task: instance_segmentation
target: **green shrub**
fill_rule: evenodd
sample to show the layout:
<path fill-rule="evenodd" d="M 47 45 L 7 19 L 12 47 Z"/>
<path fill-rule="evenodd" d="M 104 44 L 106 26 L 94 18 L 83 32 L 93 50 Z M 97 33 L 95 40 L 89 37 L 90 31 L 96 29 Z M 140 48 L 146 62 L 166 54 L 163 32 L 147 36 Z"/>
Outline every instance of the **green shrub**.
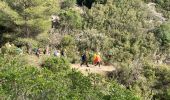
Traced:
<path fill-rule="evenodd" d="M 1 53 L 3 54 L 16 55 L 18 54 L 17 49 L 16 51 L 17 47 L 13 45 L 13 44 L 8 46 L 7 44 L 1 47 Z"/>
<path fill-rule="evenodd" d="M 170 90 L 170 71 L 169 66 L 163 65 L 164 66 L 159 66 L 155 67 L 154 71 L 155 69 L 156 82 L 154 86 L 154 88 L 157 92 L 155 93 L 153 97 L 154 99 L 163 100 L 168 100 L 170 96 L 169 92 L 170 94 L 169 88 Z"/>
<path fill-rule="evenodd" d="M 62 3 L 61 8 L 68 8 L 72 7 L 76 4 L 76 0 L 71 0 L 67 1 L 69 0 L 64 0 Z"/>
<path fill-rule="evenodd" d="M 38 42 L 36 40 L 29 38 L 17 38 L 14 42 L 15 45 L 22 46 L 28 46 L 26 45 L 30 44 L 32 45 L 32 49 L 33 48 L 38 46 Z"/>
<path fill-rule="evenodd" d="M 60 43 L 61 47 L 65 47 L 73 45 L 75 45 L 75 41 L 73 37 L 69 35 L 65 35 L 62 39 L 61 41 L 61 45 Z"/>
<path fill-rule="evenodd" d="M 79 61 L 80 58 L 76 47 L 76 43 L 74 39 L 71 35 L 65 35 L 62 39 L 60 45 L 62 48 L 63 49 L 67 50 L 66 51 L 66 55 L 68 59 L 71 63 L 75 63 Z"/>
<path fill-rule="evenodd" d="M 39 34 L 37 37 L 38 46 L 41 47 L 45 47 L 49 44 L 50 44 L 49 34 L 47 33 L 41 33 L 43 34 Z"/>
<path fill-rule="evenodd" d="M 66 30 L 64 32 L 67 34 L 72 33 L 70 32 L 74 29 L 81 29 L 83 24 L 82 21 L 83 23 L 83 19 L 80 14 L 75 11 L 74 11 L 70 9 L 69 10 L 65 10 L 61 11 L 59 15 L 61 19 L 61 26 L 62 30 Z"/>
<path fill-rule="evenodd" d="M 18 59 L 18 58 L 14 59 L 6 62 L 6 64 L 5 65 L 0 67 L 0 77 L 1 81 L 0 90 L 1 95 L 3 95 L 2 97 L 6 99 L 22 99 L 37 100 L 56 99 L 66 99 L 67 91 L 68 89 L 67 85 L 62 85 L 68 82 L 61 81 L 63 80 L 62 75 L 59 76 L 52 73 L 51 71 L 44 69 L 40 71 L 35 67 L 29 66 L 19 62 Z M 67 90 L 63 90 L 66 89 L 67 89 Z"/>
<path fill-rule="evenodd" d="M 20 99 L 37 100 L 99 100 L 105 96 L 106 94 L 111 100 L 115 100 L 115 98 L 120 98 L 118 99 L 123 100 L 127 98 L 127 100 L 139 100 L 137 99 L 133 99 L 136 97 L 130 94 L 132 94 L 133 93 L 123 88 L 115 82 L 111 82 L 106 84 L 106 82 L 103 83 L 103 80 L 100 79 L 100 77 L 96 77 L 95 75 L 85 76 L 80 72 L 75 71 L 77 70 L 72 70 L 68 71 L 68 65 L 67 61 L 64 60 L 66 59 L 50 58 L 48 59 L 45 64 L 45 65 L 49 67 L 45 68 L 39 69 L 35 67 L 27 65 L 20 56 L 12 57 L 0 56 L 0 82 L 1 80 L 0 87 L 0 99 L 7 99 L 11 100 L 16 99 L 16 100 Z M 113 84 L 113 86 L 111 85 L 109 84 Z M 107 100 L 109 99 L 105 99 L 103 100 Z M 117 91 L 112 91 L 115 90 Z"/>
<path fill-rule="evenodd" d="M 57 73 L 62 71 L 66 71 L 70 69 L 68 61 L 64 58 L 63 57 L 59 58 L 55 57 L 49 57 L 51 58 L 47 58 L 44 62 L 42 66 L 43 67 L 44 67 L 52 71 L 53 72 Z"/>
<path fill-rule="evenodd" d="M 133 95 L 133 93 L 131 91 L 127 90 L 126 89 L 126 88 L 122 86 L 121 88 L 117 83 L 113 82 L 112 83 L 110 87 L 111 88 L 109 94 L 111 95 L 108 96 L 107 94 L 107 99 L 106 100 L 110 99 L 111 100 L 140 100 L 140 97 Z"/>

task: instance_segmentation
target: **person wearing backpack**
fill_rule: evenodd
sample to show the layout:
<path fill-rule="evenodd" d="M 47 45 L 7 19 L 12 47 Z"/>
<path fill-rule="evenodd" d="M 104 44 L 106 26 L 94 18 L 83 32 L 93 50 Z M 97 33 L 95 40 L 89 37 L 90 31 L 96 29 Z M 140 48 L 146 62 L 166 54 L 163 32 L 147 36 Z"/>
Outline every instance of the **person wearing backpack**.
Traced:
<path fill-rule="evenodd" d="M 62 57 L 66 57 L 66 49 L 62 49 L 60 53 L 60 54 Z"/>
<path fill-rule="evenodd" d="M 88 59 L 87 55 L 88 55 L 87 51 L 84 53 L 83 54 L 81 58 L 81 62 L 82 61 L 80 65 L 81 66 L 84 64 L 86 64 L 87 67 L 89 67 L 88 63 Z"/>
<path fill-rule="evenodd" d="M 40 57 L 41 50 L 39 49 L 41 48 L 37 48 L 36 51 L 36 53 L 35 53 L 38 58 Z"/>
<path fill-rule="evenodd" d="M 56 50 L 55 48 L 54 54 L 55 55 L 53 56 L 60 57 L 60 50 Z"/>
<path fill-rule="evenodd" d="M 99 65 L 100 68 L 101 63 L 101 59 L 99 51 L 95 56 L 94 61 L 95 66 Z"/>

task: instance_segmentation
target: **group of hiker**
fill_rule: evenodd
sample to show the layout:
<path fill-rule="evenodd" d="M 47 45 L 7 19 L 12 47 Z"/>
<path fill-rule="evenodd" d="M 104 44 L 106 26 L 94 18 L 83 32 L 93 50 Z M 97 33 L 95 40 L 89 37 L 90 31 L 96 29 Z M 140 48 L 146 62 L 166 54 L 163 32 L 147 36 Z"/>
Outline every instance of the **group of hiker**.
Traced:
<path fill-rule="evenodd" d="M 32 46 L 28 45 L 27 48 L 27 53 L 30 54 L 35 54 L 38 58 L 42 55 L 52 55 L 56 57 L 66 57 L 66 49 L 59 49 L 55 48 L 52 52 L 49 47 L 50 46 L 48 46 L 44 48 L 34 48 L 34 49 L 30 47 Z M 80 66 L 82 66 L 84 63 L 88 68 L 89 66 L 88 64 L 90 60 L 93 64 L 93 65 L 97 66 L 98 65 L 100 67 L 102 59 L 101 60 L 101 56 L 99 52 L 97 52 L 90 55 L 94 57 L 91 57 L 90 59 L 89 54 L 88 50 L 87 50 L 83 53 L 82 54 L 81 58 L 81 62 Z M 23 54 L 23 49 L 20 49 L 22 48 L 17 46 L 16 50 L 18 53 L 19 54 Z M 4 45 L 8 48 L 9 48 L 13 46 L 15 44 L 10 44 L 9 42 Z"/>
<path fill-rule="evenodd" d="M 47 55 L 51 55 L 52 54 L 49 49 L 49 48 L 44 49 L 44 50 L 41 48 L 36 48 L 34 51 L 36 56 L 39 57 L 41 57 L 39 56 L 43 54 Z M 63 56 L 64 58 L 66 56 L 65 51 L 65 49 L 60 50 L 62 51 L 55 49 L 53 53 L 54 56 L 57 57 Z"/>
<path fill-rule="evenodd" d="M 81 58 L 81 62 L 80 66 L 82 66 L 84 64 L 88 67 L 90 66 L 88 64 L 89 60 L 89 56 L 88 51 L 86 51 L 82 54 Z M 101 64 L 102 59 L 101 61 L 100 53 L 98 52 L 96 53 L 94 53 L 93 58 L 93 63 L 96 67 L 98 64 L 99 68 Z M 60 50 L 62 51 L 55 49 L 53 53 L 54 56 L 57 57 L 62 57 L 60 56 L 66 57 L 66 50 L 64 49 Z M 50 55 L 50 52 L 48 48 L 44 50 L 44 52 L 42 52 L 42 51 L 39 47 L 35 52 L 35 53 L 37 56 L 38 58 L 42 53 L 45 54 Z"/>
<path fill-rule="evenodd" d="M 101 62 L 102 60 L 99 52 L 96 53 L 95 52 L 92 59 L 93 61 L 92 60 L 93 64 L 93 65 L 97 66 L 97 64 L 100 68 Z M 80 67 L 81 66 L 84 64 L 88 67 L 89 67 L 88 62 L 89 62 L 89 58 L 88 54 L 89 56 L 88 51 L 85 51 L 82 56 L 81 59 L 82 63 L 81 61 Z"/>

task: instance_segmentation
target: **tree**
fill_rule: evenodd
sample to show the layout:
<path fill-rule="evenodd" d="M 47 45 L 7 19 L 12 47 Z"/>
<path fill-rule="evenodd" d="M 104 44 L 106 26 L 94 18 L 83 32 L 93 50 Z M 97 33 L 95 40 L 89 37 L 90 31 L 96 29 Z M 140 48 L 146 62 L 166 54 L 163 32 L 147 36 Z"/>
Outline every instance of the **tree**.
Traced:
<path fill-rule="evenodd" d="M 14 32 L 17 24 L 17 20 L 21 18 L 20 17 L 17 12 L 16 12 L 12 9 L 10 8 L 6 2 L 2 1 L 0 1 L 0 20 L 1 18 L 0 23 L 0 31 L 1 29 L 0 34 L 0 45 L 2 45 L 3 41 L 6 41 L 4 40 L 3 39 L 3 33 L 9 32 L 7 33 L 12 32 Z"/>
<path fill-rule="evenodd" d="M 56 7 L 54 10 L 54 6 L 59 4 L 59 2 L 58 1 L 54 2 L 50 0 L 30 0 L 32 1 L 24 0 L 4 0 L 10 7 L 16 11 L 16 13 L 23 19 L 18 20 L 18 24 L 19 24 L 22 31 L 22 33 L 25 37 L 36 36 L 36 34 L 46 31 L 48 28 L 49 30 L 50 23 L 49 19 L 52 13 L 53 15 L 54 11 L 55 9 L 56 11 L 54 12 L 58 12 L 57 11 Z"/>

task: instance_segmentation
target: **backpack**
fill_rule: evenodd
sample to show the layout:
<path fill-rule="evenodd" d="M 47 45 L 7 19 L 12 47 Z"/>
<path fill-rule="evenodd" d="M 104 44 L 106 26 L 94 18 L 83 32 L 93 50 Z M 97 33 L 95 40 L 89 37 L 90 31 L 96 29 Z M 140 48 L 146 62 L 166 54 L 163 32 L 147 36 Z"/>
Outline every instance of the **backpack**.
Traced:
<path fill-rule="evenodd" d="M 59 52 L 55 51 L 54 52 L 54 56 L 58 56 L 57 53 Z"/>
<path fill-rule="evenodd" d="M 84 55 L 83 53 L 82 57 L 82 61 L 86 61 L 86 57 L 87 58 L 85 53 Z"/>

